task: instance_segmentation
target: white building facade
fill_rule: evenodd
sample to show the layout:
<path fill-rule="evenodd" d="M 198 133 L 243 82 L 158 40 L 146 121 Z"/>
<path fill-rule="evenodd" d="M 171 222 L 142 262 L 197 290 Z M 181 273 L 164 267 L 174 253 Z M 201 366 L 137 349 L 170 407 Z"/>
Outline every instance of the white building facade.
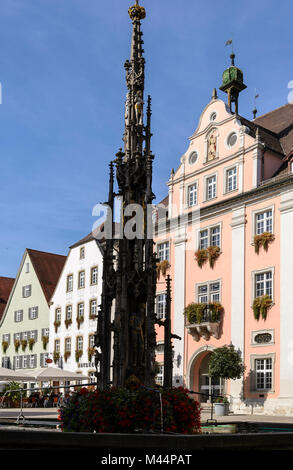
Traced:
<path fill-rule="evenodd" d="M 50 310 L 50 328 L 49 354 L 55 366 L 88 376 L 90 381 L 95 381 L 94 345 L 97 322 L 98 307 L 101 303 L 103 259 L 102 250 L 98 241 L 91 234 L 72 246 L 71 247 L 54 293 L 51 299 Z"/>

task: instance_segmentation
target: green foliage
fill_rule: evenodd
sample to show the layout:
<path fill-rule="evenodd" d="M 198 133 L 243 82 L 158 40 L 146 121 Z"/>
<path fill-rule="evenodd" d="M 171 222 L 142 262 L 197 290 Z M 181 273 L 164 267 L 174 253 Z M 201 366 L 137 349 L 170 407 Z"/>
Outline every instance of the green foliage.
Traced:
<path fill-rule="evenodd" d="M 209 321 L 216 322 L 220 320 L 220 315 L 223 310 L 222 305 L 218 302 L 212 302 L 207 304 L 205 303 L 191 303 L 185 308 L 184 313 L 186 317 L 189 324 L 199 324 L 203 322 L 204 311 L 207 309 L 210 312 Z"/>
<path fill-rule="evenodd" d="M 272 300 L 270 296 L 266 294 L 266 295 L 261 296 L 254 299 L 253 306 L 252 306 L 254 314 L 254 318 L 259 321 L 260 315 L 264 321 L 267 317 L 267 312 L 269 308 L 270 308 L 272 304 Z"/>
<path fill-rule="evenodd" d="M 161 427 L 160 397 L 159 390 L 148 389 L 139 386 L 131 390 L 124 388 L 113 388 L 103 391 L 98 390 L 92 391 L 83 388 L 72 396 L 60 409 L 60 419 L 62 423 L 62 427 L 65 432 L 89 432 L 130 433 L 137 430 L 150 431 L 158 431 Z M 200 410 L 199 403 L 190 398 L 186 389 L 180 388 L 162 390 L 163 424 L 165 431 L 191 434 L 200 431 Z"/>
<path fill-rule="evenodd" d="M 6 396 L 8 400 L 9 400 L 12 402 L 16 402 L 20 401 L 21 397 L 21 391 L 17 391 L 20 390 L 22 387 L 22 385 L 17 382 L 12 381 L 5 385 L 4 390 L 3 388 L 3 393 L 7 392 Z M 17 390 L 15 391 L 11 391 L 11 392 L 8 390 Z"/>
<path fill-rule="evenodd" d="M 224 346 L 214 350 L 211 357 L 209 364 L 209 373 L 210 377 L 228 379 L 238 379 L 242 377 L 245 369 L 240 356 L 236 350 L 235 352 L 234 346 L 228 347 L 229 346 Z"/>

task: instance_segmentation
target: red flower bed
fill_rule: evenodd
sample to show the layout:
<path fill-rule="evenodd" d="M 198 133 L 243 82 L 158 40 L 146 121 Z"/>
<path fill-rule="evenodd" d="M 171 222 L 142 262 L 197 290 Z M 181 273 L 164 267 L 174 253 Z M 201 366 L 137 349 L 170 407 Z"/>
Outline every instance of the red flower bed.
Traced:
<path fill-rule="evenodd" d="M 112 388 L 105 391 L 96 390 L 91 392 L 83 388 L 72 396 L 66 404 L 60 408 L 60 417 L 63 431 L 68 432 L 128 433 L 139 431 L 161 431 L 161 418 L 163 417 L 163 430 L 169 432 L 192 434 L 200 431 L 200 410 L 199 403 L 190 398 L 187 390 L 181 387 L 164 390 L 156 390 L 140 387 L 134 390 Z M 161 403 L 162 401 L 163 416 L 161 414 Z"/>

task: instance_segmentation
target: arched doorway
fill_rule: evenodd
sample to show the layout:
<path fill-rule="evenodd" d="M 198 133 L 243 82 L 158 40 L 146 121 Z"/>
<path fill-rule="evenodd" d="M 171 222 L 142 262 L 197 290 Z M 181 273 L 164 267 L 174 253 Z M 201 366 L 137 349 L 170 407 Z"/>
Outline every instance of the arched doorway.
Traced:
<path fill-rule="evenodd" d="M 213 352 L 214 348 L 210 346 L 206 346 L 197 350 L 192 356 L 189 362 L 187 370 L 187 387 L 195 392 L 200 392 L 196 399 L 202 403 L 210 402 L 210 396 L 213 391 L 214 396 L 220 395 L 224 395 L 226 389 L 226 385 L 224 380 L 219 378 L 212 380 L 209 376 L 208 372 L 210 359 Z"/>
<path fill-rule="evenodd" d="M 212 393 L 216 396 L 223 395 L 225 391 L 225 381 L 220 378 L 215 378 L 211 379 L 209 375 L 209 364 L 212 353 L 207 353 L 202 359 L 200 363 L 199 370 L 199 392 L 205 395 L 200 395 L 200 402 L 205 403 L 210 401 L 210 396 Z"/>

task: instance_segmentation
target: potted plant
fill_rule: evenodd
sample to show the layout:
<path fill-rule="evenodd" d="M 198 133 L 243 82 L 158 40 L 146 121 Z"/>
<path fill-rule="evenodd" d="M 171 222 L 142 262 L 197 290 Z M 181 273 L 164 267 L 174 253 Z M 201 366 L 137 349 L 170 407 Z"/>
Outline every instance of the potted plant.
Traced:
<path fill-rule="evenodd" d="M 27 345 L 27 341 L 28 340 L 25 339 L 21 340 L 22 350 L 24 352 L 26 349 Z"/>
<path fill-rule="evenodd" d="M 254 318 L 259 321 L 260 315 L 265 321 L 267 317 L 267 313 L 268 309 L 272 306 L 272 300 L 270 296 L 266 294 L 265 295 L 255 298 L 252 306 L 254 314 Z"/>
<path fill-rule="evenodd" d="M 15 351 L 18 352 L 20 345 L 20 340 L 17 339 L 14 341 Z"/>
<path fill-rule="evenodd" d="M 54 323 L 55 331 L 56 334 L 61 323 L 61 321 L 60 320 L 56 320 Z"/>
<path fill-rule="evenodd" d="M 28 344 L 29 342 L 29 350 L 32 351 L 33 347 L 33 346 L 35 343 L 35 339 L 34 338 L 30 338 Z"/>
<path fill-rule="evenodd" d="M 217 398 L 214 403 L 215 411 L 215 415 L 218 416 L 225 416 L 229 414 L 229 402 L 227 398 L 228 397 L 217 397 Z"/>
<path fill-rule="evenodd" d="M 3 351 L 5 354 L 7 350 L 9 345 L 8 341 L 3 341 L 2 344 Z"/>
<path fill-rule="evenodd" d="M 81 349 L 75 351 L 75 356 L 76 362 L 79 362 L 80 357 L 83 355 L 83 350 L 79 350 Z"/>
<path fill-rule="evenodd" d="M 60 353 L 55 351 L 54 351 L 53 355 L 53 359 L 55 364 L 59 361 L 60 357 Z"/>
<path fill-rule="evenodd" d="M 202 268 L 203 264 L 207 261 L 208 257 L 208 253 L 207 249 L 200 249 L 195 252 L 195 258 L 199 267 Z"/>
<path fill-rule="evenodd" d="M 66 363 L 69 357 L 70 357 L 71 353 L 70 351 L 65 351 L 64 354 L 64 359 Z"/>
<path fill-rule="evenodd" d="M 230 346 L 225 346 L 217 348 L 213 351 L 209 364 L 209 376 L 213 379 L 217 379 L 221 378 L 225 380 L 232 380 L 239 379 L 243 376 L 245 369 L 241 357 L 232 344 L 228 345 Z M 226 404 L 226 409 L 224 409 L 224 412 L 228 413 L 228 409 L 227 403 L 224 403 L 224 397 L 218 397 L 223 401 L 220 403 L 215 403 L 215 410 L 216 414 L 222 412 L 224 407 L 223 408 L 223 404 Z M 217 405 L 222 405 L 222 406 L 217 407 Z M 217 412 L 217 408 L 222 408 L 218 410 Z"/>
<path fill-rule="evenodd" d="M 92 357 L 93 357 L 95 353 L 95 349 L 93 347 L 89 347 L 88 350 L 88 359 L 90 363 L 92 361 Z"/>
<path fill-rule="evenodd" d="M 70 317 L 69 319 L 65 319 L 65 324 L 67 330 L 69 326 L 70 325 L 72 324 L 72 320 Z"/>
<path fill-rule="evenodd" d="M 262 234 L 256 235 L 254 237 L 254 243 L 255 251 L 258 255 L 259 251 L 261 245 L 262 246 L 266 252 L 268 249 L 268 247 L 269 243 L 273 242 L 275 238 L 273 234 L 269 232 L 263 232 Z"/>
<path fill-rule="evenodd" d="M 43 348 L 46 350 L 48 342 L 49 342 L 49 336 L 44 336 L 46 335 L 42 336 Z"/>
<path fill-rule="evenodd" d="M 211 268 L 213 268 L 215 264 L 216 261 L 220 255 L 220 247 L 218 246 L 210 246 L 207 248 L 208 254 L 209 264 Z"/>
<path fill-rule="evenodd" d="M 76 321 L 77 321 L 78 329 L 80 328 L 80 324 L 84 322 L 84 316 L 77 316 Z"/>
<path fill-rule="evenodd" d="M 157 277 L 160 278 L 160 274 L 162 273 L 164 277 L 165 276 L 167 271 L 170 267 L 170 264 L 168 260 L 163 260 L 157 264 Z"/>

